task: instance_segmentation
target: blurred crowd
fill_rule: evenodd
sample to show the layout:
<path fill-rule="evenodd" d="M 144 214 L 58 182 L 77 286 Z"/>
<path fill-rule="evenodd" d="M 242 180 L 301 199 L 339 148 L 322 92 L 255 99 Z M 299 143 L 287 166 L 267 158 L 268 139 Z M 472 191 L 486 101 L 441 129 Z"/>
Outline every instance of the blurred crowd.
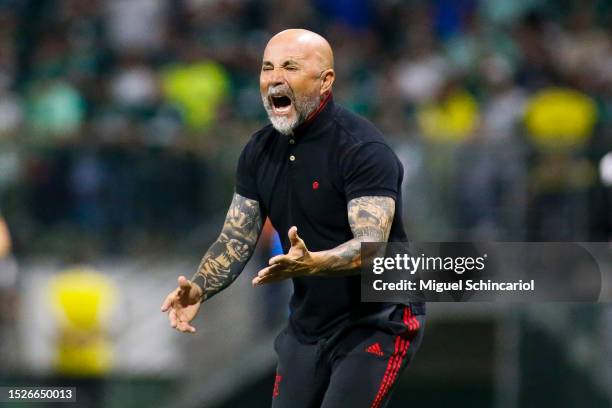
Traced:
<path fill-rule="evenodd" d="M 180 247 L 182 238 L 196 231 L 228 206 L 237 156 L 249 136 L 267 121 L 259 96 L 258 77 L 263 47 L 272 34 L 289 27 L 306 27 L 326 36 L 334 48 L 337 76 L 334 99 L 371 120 L 388 136 L 405 165 L 406 222 L 413 238 L 424 240 L 494 239 L 501 240 L 608 240 L 612 236 L 611 171 L 612 127 L 612 1 L 594 0 L 336 0 L 0 0 L 0 207 L 11 228 L 18 253 L 59 252 L 86 243 L 105 253 L 120 253 L 144 243 Z"/>

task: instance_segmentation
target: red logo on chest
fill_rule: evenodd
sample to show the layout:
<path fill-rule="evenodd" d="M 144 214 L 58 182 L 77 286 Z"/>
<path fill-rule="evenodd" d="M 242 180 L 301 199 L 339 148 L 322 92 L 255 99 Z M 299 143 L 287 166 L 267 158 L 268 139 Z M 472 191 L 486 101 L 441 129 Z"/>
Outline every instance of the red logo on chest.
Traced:
<path fill-rule="evenodd" d="M 314 181 L 312 184 L 312 186 L 313 190 L 317 190 L 318 189 L 320 185 L 318 181 Z"/>

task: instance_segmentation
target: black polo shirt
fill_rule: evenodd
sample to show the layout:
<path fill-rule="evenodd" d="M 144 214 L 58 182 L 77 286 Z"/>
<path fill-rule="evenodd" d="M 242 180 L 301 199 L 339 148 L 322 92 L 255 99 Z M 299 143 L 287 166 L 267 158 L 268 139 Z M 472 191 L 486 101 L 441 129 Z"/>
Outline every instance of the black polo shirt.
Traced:
<path fill-rule="evenodd" d="M 287 232 L 293 224 L 311 252 L 331 249 L 353 238 L 347 215 L 347 203 L 352 199 L 363 196 L 387 196 L 395 199 L 395 213 L 389 238 L 390 242 L 407 240 L 402 221 L 401 186 L 403 174 L 402 165 L 381 134 L 369 121 L 335 104 L 329 97 L 326 105 L 314 118 L 297 129 L 293 136 L 282 135 L 269 125 L 254 134 L 244 149 L 239 159 L 236 181 L 236 192 L 242 196 L 258 201 L 265 216 L 269 216 L 273 225 L 278 230 L 285 254 L 290 248 Z M 344 323 L 362 315 L 377 312 L 388 304 L 360 303 L 360 276 L 345 277 L 302 277 L 293 279 L 294 291 L 290 304 L 290 325 L 296 335 L 304 341 L 314 341 L 329 334 Z"/>

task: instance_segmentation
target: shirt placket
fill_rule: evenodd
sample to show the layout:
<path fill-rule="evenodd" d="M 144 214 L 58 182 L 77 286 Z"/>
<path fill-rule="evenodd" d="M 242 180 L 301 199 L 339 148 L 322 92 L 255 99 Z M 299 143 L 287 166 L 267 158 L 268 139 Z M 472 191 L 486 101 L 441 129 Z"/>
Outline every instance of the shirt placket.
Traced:
<path fill-rule="evenodd" d="M 294 136 L 289 136 L 288 143 L 288 156 L 286 159 L 288 162 L 288 169 L 289 177 L 287 178 L 288 184 L 287 188 L 288 194 L 288 202 L 289 226 L 294 225 L 293 212 L 293 202 L 294 190 L 296 183 L 296 170 L 297 154 L 296 150 L 297 145 L 297 141 Z"/>

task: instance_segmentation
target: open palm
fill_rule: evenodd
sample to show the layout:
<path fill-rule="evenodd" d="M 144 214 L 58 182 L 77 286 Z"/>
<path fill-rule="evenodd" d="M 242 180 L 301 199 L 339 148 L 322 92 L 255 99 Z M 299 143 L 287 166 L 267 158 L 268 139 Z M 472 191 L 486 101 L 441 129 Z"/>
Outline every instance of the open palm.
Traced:
<path fill-rule="evenodd" d="M 168 315 L 171 327 L 176 329 L 181 332 L 195 333 L 196 329 L 189 323 L 194 319 L 198 312 L 201 305 L 200 301 L 201 295 L 201 289 L 196 285 L 192 283 L 183 276 L 178 277 L 178 288 L 171 292 L 164 301 L 161 307 L 161 312 L 168 312 Z"/>

